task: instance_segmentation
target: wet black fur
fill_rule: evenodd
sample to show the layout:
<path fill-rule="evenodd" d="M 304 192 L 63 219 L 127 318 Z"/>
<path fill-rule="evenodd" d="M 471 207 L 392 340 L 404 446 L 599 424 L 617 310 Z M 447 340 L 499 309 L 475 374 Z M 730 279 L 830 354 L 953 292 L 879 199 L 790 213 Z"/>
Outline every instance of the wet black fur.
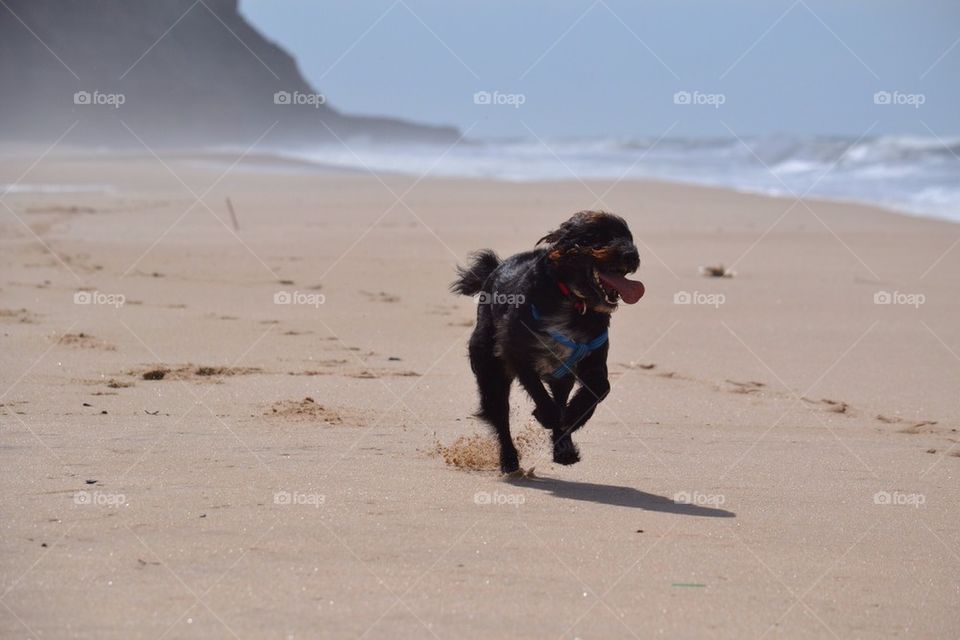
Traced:
<path fill-rule="evenodd" d="M 492 426 L 499 440 L 501 470 L 508 474 L 519 470 L 519 458 L 509 430 L 509 396 L 513 380 L 517 380 L 535 403 L 534 417 L 552 433 L 554 462 L 567 465 L 579 462 L 579 453 L 570 436 L 591 418 L 597 405 L 609 392 L 607 361 L 609 341 L 576 364 L 572 374 L 558 380 L 549 376 L 565 359 L 564 350 L 545 331 L 546 325 L 577 342 L 588 342 L 608 328 L 612 309 L 593 283 L 593 266 L 629 274 L 639 267 L 639 256 L 625 220 L 607 213 L 580 212 L 540 240 L 536 248 L 501 261 L 489 248 L 472 254 L 468 267 L 458 267 L 458 278 L 450 287 L 455 294 L 480 295 L 484 303 L 478 304 L 476 326 L 469 342 L 469 358 L 479 389 L 480 407 L 477 415 Z M 578 295 L 563 296 L 557 282 L 563 282 Z M 538 323 L 531 316 L 531 304 L 535 305 L 542 317 Z M 580 387 L 570 396 L 576 383 Z"/>

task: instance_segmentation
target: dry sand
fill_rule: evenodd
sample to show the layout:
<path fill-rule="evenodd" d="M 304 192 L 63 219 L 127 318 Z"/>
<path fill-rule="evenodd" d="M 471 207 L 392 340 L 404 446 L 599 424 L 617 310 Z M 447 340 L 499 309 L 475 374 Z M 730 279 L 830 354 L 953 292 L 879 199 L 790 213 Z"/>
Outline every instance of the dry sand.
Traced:
<path fill-rule="evenodd" d="M 958 637 L 960 633 L 960 432 L 960 322 L 958 225 L 888 213 L 864 206 L 767 198 L 656 183 L 514 184 L 323 172 L 247 159 L 225 174 L 233 159 L 115 155 L 51 154 L 32 166 L 40 152 L 0 158 L 0 182 L 109 184 L 108 193 L 9 193 L 0 204 L 1 394 L 0 637 L 85 638 L 544 638 Z M 475 307 L 445 292 L 455 264 L 474 248 L 521 251 L 575 210 L 601 206 L 627 216 L 640 243 L 647 297 L 614 315 L 610 358 L 613 392 L 577 438 L 584 461 L 574 467 L 555 466 L 530 423 L 530 401 L 514 393 L 514 425 L 527 439 L 522 465 L 537 477 L 507 483 L 486 467 L 491 451 L 475 418 L 475 387 L 464 353 Z M 705 278 L 698 267 L 722 263 L 737 272 L 734 278 Z M 904 303 L 924 296 L 922 305 L 873 303 L 885 290 Z M 234 232 L 225 197 L 234 203 L 239 230 Z M 703 304 L 674 304 L 682 291 Z M 277 293 L 288 293 L 294 304 L 274 304 Z"/>

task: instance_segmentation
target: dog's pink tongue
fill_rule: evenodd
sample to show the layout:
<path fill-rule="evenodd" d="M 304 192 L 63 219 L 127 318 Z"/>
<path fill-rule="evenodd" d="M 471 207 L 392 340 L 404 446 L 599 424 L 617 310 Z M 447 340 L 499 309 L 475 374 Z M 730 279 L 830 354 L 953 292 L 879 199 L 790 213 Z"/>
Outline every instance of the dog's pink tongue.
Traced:
<path fill-rule="evenodd" d="M 606 273 L 600 272 L 599 276 L 602 281 L 609 286 L 616 289 L 623 301 L 629 304 L 634 304 L 645 294 L 645 288 L 642 282 L 631 280 L 621 275 L 614 273 Z"/>

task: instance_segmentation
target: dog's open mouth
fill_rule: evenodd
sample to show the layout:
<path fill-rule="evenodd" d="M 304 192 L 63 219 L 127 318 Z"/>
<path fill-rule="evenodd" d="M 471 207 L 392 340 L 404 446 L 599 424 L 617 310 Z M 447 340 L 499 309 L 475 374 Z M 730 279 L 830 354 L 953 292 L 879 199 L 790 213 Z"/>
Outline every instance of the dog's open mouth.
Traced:
<path fill-rule="evenodd" d="M 595 286 L 603 295 L 607 304 L 616 305 L 620 299 L 629 304 L 635 304 L 644 294 L 645 288 L 642 282 L 628 279 L 625 274 L 612 271 L 600 271 L 594 267 L 593 276 Z"/>

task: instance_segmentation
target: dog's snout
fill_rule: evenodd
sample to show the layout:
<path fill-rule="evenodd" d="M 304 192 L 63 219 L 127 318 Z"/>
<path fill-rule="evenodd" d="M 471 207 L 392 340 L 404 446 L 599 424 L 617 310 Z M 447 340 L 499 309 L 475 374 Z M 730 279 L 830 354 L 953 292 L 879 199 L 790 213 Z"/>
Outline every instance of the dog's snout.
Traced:
<path fill-rule="evenodd" d="M 622 254 L 625 264 L 630 267 L 631 272 L 639 268 L 640 260 L 638 251 L 635 246 L 630 245 Z"/>

